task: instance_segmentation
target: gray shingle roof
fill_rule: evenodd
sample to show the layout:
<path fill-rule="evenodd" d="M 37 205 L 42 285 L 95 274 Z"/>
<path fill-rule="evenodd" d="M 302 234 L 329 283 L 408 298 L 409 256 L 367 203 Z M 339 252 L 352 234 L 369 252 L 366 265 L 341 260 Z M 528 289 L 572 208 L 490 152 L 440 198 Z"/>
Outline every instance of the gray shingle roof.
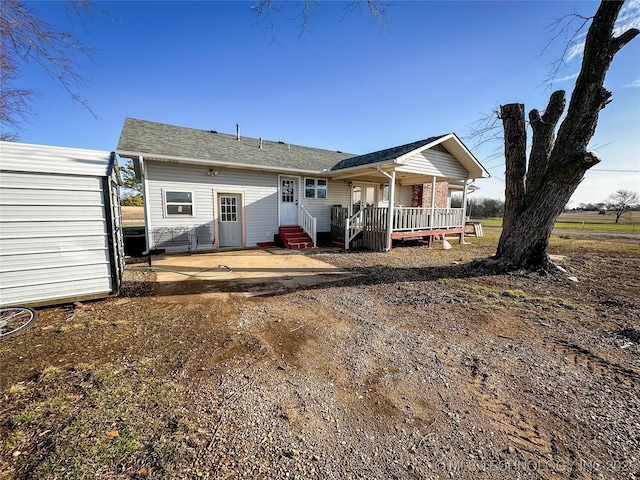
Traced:
<path fill-rule="evenodd" d="M 256 167 L 289 169 L 319 172 L 325 169 L 330 169 L 339 162 L 355 155 L 345 153 L 263 140 L 261 150 L 259 138 L 242 137 L 239 142 L 234 135 L 215 133 L 204 130 L 175 126 L 130 118 L 126 118 L 117 147 L 118 154 L 124 157 L 140 154 L 151 157 L 186 159 L 215 163 L 216 161 Z"/>
<path fill-rule="evenodd" d="M 441 135 L 403 145 L 382 150 L 362 155 L 344 159 L 342 160 L 331 168 L 332 171 L 353 167 L 385 162 L 392 161 L 401 156 L 424 146 L 437 140 L 446 135 Z"/>

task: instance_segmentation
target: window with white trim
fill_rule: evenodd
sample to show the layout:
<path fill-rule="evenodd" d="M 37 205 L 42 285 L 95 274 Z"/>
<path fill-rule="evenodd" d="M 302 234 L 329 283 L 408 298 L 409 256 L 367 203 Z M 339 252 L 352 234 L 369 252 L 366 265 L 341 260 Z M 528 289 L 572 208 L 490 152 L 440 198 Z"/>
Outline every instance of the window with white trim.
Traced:
<path fill-rule="evenodd" d="M 188 191 L 170 191 L 164 190 L 165 216 L 180 215 L 186 215 L 193 216 L 193 193 Z"/>
<path fill-rule="evenodd" d="M 327 199 L 327 180 L 323 179 L 305 178 L 305 198 Z"/>

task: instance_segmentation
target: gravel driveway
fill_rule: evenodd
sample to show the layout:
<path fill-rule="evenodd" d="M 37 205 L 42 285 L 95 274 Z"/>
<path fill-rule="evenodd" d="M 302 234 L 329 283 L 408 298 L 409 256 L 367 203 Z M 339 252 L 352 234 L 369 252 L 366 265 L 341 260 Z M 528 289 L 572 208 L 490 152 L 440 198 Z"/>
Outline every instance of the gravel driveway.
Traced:
<path fill-rule="evenodd" d="M 72 366 L 84 362 L 152 366 L 154 378 L 177 385 L 180 401 L 175 413 L 181 420 L 166 426 L 167 433 L 181 439 L 172 469 L 174 478 L 329 479 L 640 479 L 640 245 L 603 241 L 578 241 L 554 237 L 551 247 L 569 273 L 480 274 L 465 267 L 470 260 L 492 254 L 496 238 L 473 239 L 448 251 L 407 245 L 387 253 L 318 253 L 311 257 L 361 276 L 346 281 L 292 289 L 268 296 L 247 298 L 200 295 L 154 296 L 148 273 L 128 272 L 123 297 L 75 309 L 73 321 L 85 326 L 67 329 L 64 336 L 54 333 L 69 323 L 72 314 L 58 308 L 42 311 L 38 326 L 0 349 L 1 359 L 20 366 L 3 378 L 3 390 L 52 363 Z M 125 478 L 141 478 L 137 469 L 124 466 Z M 93 319 L 120 321 L 117 326 L 89 322 Z M 147 477 L 154 478 L 153 470 L 146 467 Z M 19 462 L 8 453 L 6 462 Z"/>

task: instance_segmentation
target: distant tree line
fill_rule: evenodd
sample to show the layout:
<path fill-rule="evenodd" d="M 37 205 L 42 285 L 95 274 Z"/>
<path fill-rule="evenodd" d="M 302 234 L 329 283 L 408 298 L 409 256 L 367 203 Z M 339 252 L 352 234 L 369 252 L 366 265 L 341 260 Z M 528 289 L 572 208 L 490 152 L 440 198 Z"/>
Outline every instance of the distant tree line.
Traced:
<path fill-rule="evenodd" d="M 469 197 L 467 200 L 467 206 L 466 213 L 468 217 L 479 218 L 501 218 L 504 213 L 504 201 L 496 199 L 486 198 L 479 198 Z M 451 208 L 462 208 L 462 195 L 453 195 L 451 198 Z"/>

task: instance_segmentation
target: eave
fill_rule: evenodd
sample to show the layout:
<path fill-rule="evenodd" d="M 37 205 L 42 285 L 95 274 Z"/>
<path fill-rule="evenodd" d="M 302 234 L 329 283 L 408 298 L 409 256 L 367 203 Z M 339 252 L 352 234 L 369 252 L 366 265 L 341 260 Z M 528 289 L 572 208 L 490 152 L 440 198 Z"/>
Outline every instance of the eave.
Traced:
<path fill-rule="evenodd" d="M 277 167 L 260 165 L 242 164 L 232 162 L 215 160 L 209 160 L 186 157 L 180 157 L 129 151 L 118 151 L 116 152 L 120 157 L 129 158 L 133 160 L 141 157 L 146 161 L 150 160 L 171 163 L 198 165 L 210 167 L 220 167 L 247 170 L 304 175 L 311 175 L 321 177 L 330 177 L 329 172 L 321 170 L 306 170 L 283 167 Z"/>

